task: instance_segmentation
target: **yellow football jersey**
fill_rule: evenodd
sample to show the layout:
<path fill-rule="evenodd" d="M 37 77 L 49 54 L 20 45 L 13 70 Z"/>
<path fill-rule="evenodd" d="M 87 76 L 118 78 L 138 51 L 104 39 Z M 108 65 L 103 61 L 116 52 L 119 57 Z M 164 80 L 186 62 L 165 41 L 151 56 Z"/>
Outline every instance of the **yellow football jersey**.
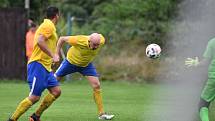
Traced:
<path fill-rule="evenodd" d="M 30 63 L 34 61 L 36 61 L 42 64 L 49 72 L 53 70 L 51 68 L 52 62 L 52 58 L 42 51 L 38 45 L 38 43 L 37 43 L 39 35 L 43 35 L 46 39 L 47 37 L 46 44 L 49 49 L 53 54 L 56 50 L 56 46 L 58 37 L 56 31 L 55 25 L 54 24 L 51 20 L 47 19 L 44 19 L 44 21 L 38 28 L 35 34 L 34 41 L 34 46 L 33 50 L 32 55 L 28 63 Z"/>
<path fill-rule="evenodd" d="M 85 67 L 91 62 L 92 62 L 95 57 L 103 45 L 104 45 L 105 41 L 104 37 L 101 34 L 101 37 L 100 44 L 98 48 L 94 50 L 89 47 L 89 41 L 88 43 L 89 37 L 90 36 L 82 35 L 79 35 L 75 36 L 70 36 L 68 43 L 73 46 L 69 48 L 67 55 L 67 59 L 70 63 L 78 66 Z"/>

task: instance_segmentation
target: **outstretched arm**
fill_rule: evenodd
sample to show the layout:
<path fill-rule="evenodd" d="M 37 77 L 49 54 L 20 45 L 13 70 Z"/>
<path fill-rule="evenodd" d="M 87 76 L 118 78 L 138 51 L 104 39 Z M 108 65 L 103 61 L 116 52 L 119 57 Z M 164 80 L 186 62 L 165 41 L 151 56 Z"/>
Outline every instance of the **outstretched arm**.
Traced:
<path fill-rule="evenodd" d="M 203 58 L 200 62 L 198 58 L 199 57 L 194 57 L 196 58 L 187 58 L 185 61 L 185 66 L 189 67 L 198 66 L 202 66 L 200 67 L 204 66 L 208 66 L 210 62 L 210 59 L 206 58 Z"/>
<path fill-rule="evenodd" d="M 69 41 L 69 37 L 71 36 L 63 36 L 61 37 L 60 37 L 57 44 L 57 48 L 56 52 L 59 56 L 61 52 L 61 49 L 64 43 Z"/>
<path fill-rule="evenodd" d="M 208 66 L 210 63 L 210 59 L 204 58 L 200 61 L 199 66 Z"/>

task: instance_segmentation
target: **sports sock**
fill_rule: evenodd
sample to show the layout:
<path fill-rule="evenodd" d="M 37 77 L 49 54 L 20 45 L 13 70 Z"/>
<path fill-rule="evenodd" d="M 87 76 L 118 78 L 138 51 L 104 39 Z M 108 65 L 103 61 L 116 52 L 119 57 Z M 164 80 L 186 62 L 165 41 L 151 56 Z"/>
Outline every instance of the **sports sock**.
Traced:
<path fill-rule="evenodd" d="M 208 108 L 206 107 L 202 107 L 200 110 L 200 115 L 201 121 L 209 121 L 209 117 Z"/>
<path fill-rule="evenodd" d="M 93 94 L 96 105 L 97 105 L 98 111 L 99 114 L 104 113 L 103 104 L 102 100 L 101 91 L 100 89 L 94 89 L 94 90 Z"/>
<path fill-rule="evenodd" d="M 54 102 L 56 98 L 54 97 L 55 96 L 50 93 L 48 93 L 44 98 L 41 103 L 39 107 L 37 109 L 35 114 L 38 116 L 42 116 L 41 115 L 43 112 L 44 111 Z"/>
<path fill-rule="evenodd" d="M 33 103 L 28 99 L 30 98 L 25 98 L 24 100 L 20 102 L 15 111 L 12 115 L 10 119 L 15 120 L 16 120 L 25 112 L 31 107 Z"/>

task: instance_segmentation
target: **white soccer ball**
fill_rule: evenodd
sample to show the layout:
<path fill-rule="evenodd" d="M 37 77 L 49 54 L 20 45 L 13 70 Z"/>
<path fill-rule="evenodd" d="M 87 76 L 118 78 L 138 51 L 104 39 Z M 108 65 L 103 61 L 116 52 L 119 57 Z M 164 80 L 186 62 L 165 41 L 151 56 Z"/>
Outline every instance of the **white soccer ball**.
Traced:
<path fill-rule="evenodd" d="M 150 58 L 155 59 L 159 57 L 161 52 L 161 48 L 160 47 L 158 44 L 149 44 L 146 48 L 146 56 Z"/>

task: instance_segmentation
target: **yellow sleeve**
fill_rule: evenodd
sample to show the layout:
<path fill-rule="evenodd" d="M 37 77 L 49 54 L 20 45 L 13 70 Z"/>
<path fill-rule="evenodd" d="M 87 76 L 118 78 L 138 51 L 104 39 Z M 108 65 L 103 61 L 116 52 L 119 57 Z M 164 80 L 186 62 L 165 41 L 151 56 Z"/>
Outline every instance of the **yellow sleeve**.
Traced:
<path fill-rule="evenodd" d="M 69 44 L 73 46 L 77 45 L 77 40 L 78 40 L 77 36 L 70 36 L 68 42 Z"/>
<path fill-rule="evenodd" d="M 103 45 L 105 44 L 105 39 L 103 35 L 99 35 L 101 36 L 100 44 Z"/>
<path fill-rule="evenodd" d="M 43 26 L 42 24 L 39 34 L 40 34 L 47 38 L 48 38 L 53 34 L 54 28 L 44 24 Z"/>

